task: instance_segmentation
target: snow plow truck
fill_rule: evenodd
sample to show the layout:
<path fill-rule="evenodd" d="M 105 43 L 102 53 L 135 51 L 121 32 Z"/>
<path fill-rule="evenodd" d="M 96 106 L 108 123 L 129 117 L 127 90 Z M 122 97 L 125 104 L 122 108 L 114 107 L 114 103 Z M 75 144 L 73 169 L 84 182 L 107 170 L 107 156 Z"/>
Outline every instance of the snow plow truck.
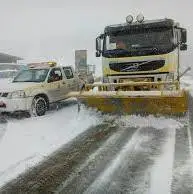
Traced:
<path fill-rule="evenodd" d="M 171 19 L 145 20 L 142 14 L 137 16 L 136 21 L 133 21 L 133 17 L 130 15 L 126 17 L 126 22 L 122 24 L 112 25 L 106 26 L 103 34 L 100 34 L 96 39 L 96 57 L 102 56 L 102 68 L 103 74 L 102 83 L 86 84 L 79 93 L 72 94 L 77 97 L 80 102 L 90 107 L 96 108 L 101 111 L 106 113 L 135 114 L 185 114 L 188 110 L 188 92 L 180 88 L 180 52 L 186 50 L 187 50 L 187 33 L 185 28 L 180 27 L 180 25 Z"/>

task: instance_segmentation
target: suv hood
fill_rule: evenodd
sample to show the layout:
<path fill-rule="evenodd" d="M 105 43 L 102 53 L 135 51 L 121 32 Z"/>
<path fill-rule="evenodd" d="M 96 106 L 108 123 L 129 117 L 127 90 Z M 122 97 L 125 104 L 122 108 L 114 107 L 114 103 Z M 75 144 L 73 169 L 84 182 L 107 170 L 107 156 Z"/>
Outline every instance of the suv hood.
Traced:
<path fill-rule="evenodd" d="M 3 81 L 2 83 L 0 80 L 0 92 L 12 92 L 20 90 L 23 90 L 29 87 L 31 87 L 36 86 L 41 84 L 42 83 L 27 82 L 14 82 L 6 81 L 8 82 Z"/>

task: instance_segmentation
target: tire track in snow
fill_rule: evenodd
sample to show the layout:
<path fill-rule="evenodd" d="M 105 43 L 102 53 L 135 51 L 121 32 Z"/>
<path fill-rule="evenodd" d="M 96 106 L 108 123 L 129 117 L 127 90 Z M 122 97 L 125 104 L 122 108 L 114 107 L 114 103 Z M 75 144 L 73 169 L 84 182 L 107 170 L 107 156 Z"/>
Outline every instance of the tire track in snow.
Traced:
<path fill-rule="evenodd" d="M 172 180 L 173 168 L 174 161 L 175 145 L 175 141 L 176 129 L 174 128 L 169 128 L 167 132 L 168 134 L 166 139 L 166 143 L 164 144 L 162 148 L 162 152 L 159 157 L 155 158 L 155 163 L 151 169 L 150 174 L 150 184 L 148 192 L 148 194 L 169 194 L 171 189 Z"/>
<path fill-rule="evenodd" d="M 132 137 L 132 135 L 136 130 L 136 128 L 120 128 L 120 130 L 116 133 L 109 137 L 110 138 L 106 141 L 104 143 L 101 147 L 88 157 L 86 161 L 84 161 L 84 163 L 78 167 L 76 171 L 66 180 L 61 185 L 56 192 L 57 193 L 65 193 L 63 192 L 72 193 L 83 193 L 88 187 L 95 179 L 109 164 L 116 155 L 121 149 L 124 145 L 127 140 Z"/>
<path fill-rule="evenodd" d="M 171 189 L 172 194 L 179 194 L 183 193 L 192 194 L 193 192 L 193 166 L 192 168 L 193 162 L 193 144 L 192 140 L 193 136 L 193 98 L 190 94 L 189 97 L 189 106 L 188 121 L 185 123 L 183 128 L 177 130 L 176 136 L 175 161 L 174 163 L 173 178 Z"/>
<path fill-rule="evenodd" d="M 5 185 L 0 189 L 0 194 L 1 192 L 30 193 L 48 193 L 54 190 L 60 185 L 62 181 L 69 177 L 69 176 L 77 166 L 81 163 L 92 153 L 97 149 L 114 133 L 118 130 L 118 128 L 109 123 L 104 123 L 91 127 L 86 131 L 85 131 L 70 142 L 62 147 L 56 152 L 43 161 L 38 165 L 16 178 Z"/>
<path fill-rule="evenodd" d="M 145 193 L 149 190 L 150 184 L 150 176 L 149 172 L 155 161 L 155 158 L 162 153 L 162 149 L 161 149 L 167 138 L 166 137 L 168 136 L 167 129 L 156 129 L 152 127 L 142 127 L 134 134 L 130 141 L 127 142 L 124 147 L 107 169 L 101 174 L 85 192 L 85 194 L 90 193 Z"/>
<path fill-rule="evenodd" d="M 173 178 L 171 188 L 171 193 L 174 194 L 178 194 L 185 193 L 189 194 L 193 193 L 193 183 L 192 164 L 192 159 L 190 151 L 189 141 L 188 140 L 190 137 L 188 133 L 188 126 L 186 126 L 182 128 L 177 130 L 176 137 L 175 155 L 175 159 L 173 173 Z"/>
<path fill-rule="evenodd" d="M 6 132 L 7 126 L 7 120 L 4 118 L 5 117 L 0 114 L 0 144 L 1 142 L 1 141 L 4 136 Z"/>

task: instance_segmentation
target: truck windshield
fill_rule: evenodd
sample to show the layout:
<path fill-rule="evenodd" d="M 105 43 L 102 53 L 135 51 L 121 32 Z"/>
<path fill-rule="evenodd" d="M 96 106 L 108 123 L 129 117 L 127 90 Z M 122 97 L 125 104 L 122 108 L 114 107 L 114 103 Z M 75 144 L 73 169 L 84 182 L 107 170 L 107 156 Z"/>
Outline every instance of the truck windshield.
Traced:
<path fill-rule="evenodd" d="M 149 30 L 132 31 L 126 32 L 122 32 L 115 34 L 107 36 L 106 37 L 104 41 L 104 48 L 103 55 L 107 55 L 107 57 L 111 57 L 118 56 L 116 57 L 129 56 L 149 55 L 152 54 L 163 54 L 169 52 L 173 49 L 173 36 L 172 29 L 165 29 L 160 30 L 156 29 L 152 30 L 153 29 Z"/>
<path fill-rule="evenodd" d="M 18 74 L 14 79 L 13 82 L 41 82 L 45 81 L 46 78 L 48 73 L 49 69 L 26 69 L 28 70 L 23 70 L 20 72 Z"/>

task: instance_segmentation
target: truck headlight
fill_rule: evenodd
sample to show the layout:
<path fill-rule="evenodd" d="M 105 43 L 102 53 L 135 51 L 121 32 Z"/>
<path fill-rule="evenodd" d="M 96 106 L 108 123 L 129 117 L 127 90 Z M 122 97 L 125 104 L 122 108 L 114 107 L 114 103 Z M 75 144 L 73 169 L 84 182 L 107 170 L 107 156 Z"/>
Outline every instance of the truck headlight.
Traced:
<path fill-rule="evenodd" d="M 103 77 L 103 78 L 102 82 L 105 83 L 109 83 L 109 81 L 108 77 Z"/>
<path fill-rule="evenodd" d="M 167 81 L 173 81 L 174 79 L 174 73 L 168 73 L 167 77 Z"/>
<path fill-rule="evenodd" d="M 24 91 L 22 90 L 18 91 L 11 92 L 9 97 L 12 98 L 22 98 L 26 97 L 26 95 Z"/>

